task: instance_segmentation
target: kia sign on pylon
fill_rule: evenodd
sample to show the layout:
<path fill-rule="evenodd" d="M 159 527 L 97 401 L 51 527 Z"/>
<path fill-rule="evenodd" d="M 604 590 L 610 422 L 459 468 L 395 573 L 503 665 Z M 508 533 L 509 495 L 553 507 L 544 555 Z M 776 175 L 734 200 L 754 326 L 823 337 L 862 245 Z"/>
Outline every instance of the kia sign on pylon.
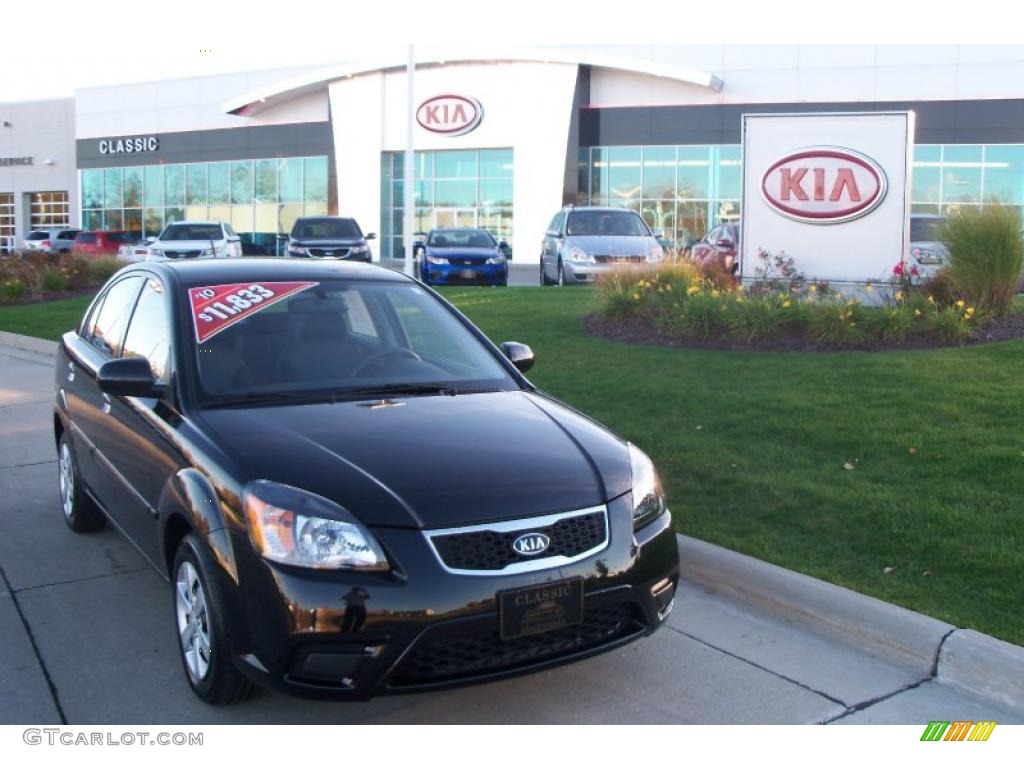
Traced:
<path fill-rule="evenodd" d="M 481 104 L 474 98 L 459 95 L 447 94 L 432 97 L 421 103 L 416 113 L 417 122 L 423 128 L 434 133 L 452 136 L 464 135 L 475 129 L 482 119 L 483 111 Z"/>
<path fill-rule="evenodd" d="M 741 275 L 747 279 L 756 279 L 763 263 L 757 254 L 782 252 L 794 258 L 797 269 L 809 278 L 854 283 L 886 280 L 906 251 L 909 179 L 913 133 L 913 114 L 908 112 L 871 113 L 747 115 L 743 116 L 743 188 L 741 242 Z"/>

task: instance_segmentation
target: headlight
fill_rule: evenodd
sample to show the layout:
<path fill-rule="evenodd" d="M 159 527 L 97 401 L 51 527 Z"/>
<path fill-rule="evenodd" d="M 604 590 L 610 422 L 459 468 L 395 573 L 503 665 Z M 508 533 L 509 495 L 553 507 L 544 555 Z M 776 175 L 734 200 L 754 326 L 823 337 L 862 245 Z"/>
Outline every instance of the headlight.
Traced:
<path fill-rule="evenodd" d="M 664 252 L 663 248 L 659 245 L 655 245 L 651 250 L 651 251 L 647 258 L 647 262 L 661 262 L 664 258 Z"/>
<path fill-rule="evenodd" d="M 162 249 L 158 248 L 151 248 L 149 252 L 154 256 L 161 258 L 165 257 Z"/>
<path fill-rule="evenodd" d="M 213 249 L 209 248 L 206 248 L 201 251 L 200 256 L 214 256 L 217 252 Z"/>
<path fill-rule="evenodd" d="M 308 254 L 307 248 L 300 246 L 292 245 L 288 245 L 288 253 L 300 256 L 304 256 Z"/>
<path fill-rule="evenodd" d="M 446 258 L 436 256 L 428 254 L 425 258 L 427 262 L 432 264 L 439 265 L 445 265 L 449 264 L 449 260 Z"/>
<path fill-rule="evenodd" d="M 665 511 L 666 507 L 661 484 L 654 466 L 648 456 L 630 442 L 628 446 L 631 464 L 633 512 L 634 529 L 638 529 L 657 518 Z"/>
<path fill-rule="evenodd" d="M 593 257 L 587 255 L 581 248 L 575 246 L 569 249 L 569 258 L 571 262 L 590 263 L 594 263 Z"/>
<path fill-rule="evenodd" d="M 250 537 L 256 549 L 265 559 L 280 563 L 311 568 L 380 571 L 389 569 L 389 564 L 380 546 L 364 526 L 343 508 L 317 495 L 268 481 L 256 481 L 246 485 L 242 492 L 243 504 Z"/>
<path fill-rule="evenodd" d="M 499 253 L 494 256 L 487 259 L 485 264 L 492 265 L 498 265 L 505 264 L 507 260 L 505 256 Z"/>
<path fill-rule="evenodd" d="M 350 253 L 357 255 L 364 254 L 368 251 L 368 247 L 364 244 L 360 245 L 357 245 L 351 248 Z"/>

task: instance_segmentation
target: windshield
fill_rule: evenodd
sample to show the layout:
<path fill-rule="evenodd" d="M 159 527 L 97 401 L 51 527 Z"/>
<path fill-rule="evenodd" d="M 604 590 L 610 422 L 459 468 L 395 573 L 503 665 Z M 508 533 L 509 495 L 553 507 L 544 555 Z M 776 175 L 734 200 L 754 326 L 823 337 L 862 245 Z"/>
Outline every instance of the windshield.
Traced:
<path fill-rule="evenodd" d="M 427 243 L 428 246 L 435 247 L 496 248 L 496 243 L 492 236 L 484 230 L 469 229 L 471 230 L 435 230 L 430 233 Z"/>
<path fill-rule="evenodd" d="M 198 224 L 178 223 L 167 226 L 159 238 L 162 241 L 220 240 L 223 236 L 220 224 Z"/>
<path fill-rule="evenodd" d="M 334 219 L 314 219 L 298 221 L 293 228 L 292 237 L 296 239 L 353 239 L 361 237 L 361 231 L 353 219 L 336 218 Z"/>
<path fill-rule="evenodd" d="M 639 215 L 630 211 L 602 211 L 574 211 L 569 214 L 566 231 L 568 235 L 634 236 L 650 236 L 650 231 Z"/>
<path fill-rule="evenodd" d="M 325 394 L 342 397 L 349 393 L 367 396 L 396 387 L 441 387 L 451 392 L 508 390 L 519 387 L 495 357 L 444 305 L 417 284 L 334 280 L 319 282 L 267 282 L 189 288 L 200 389 L 210 403 L 247 397 L 266 399 Z"/>
<path fill-rule="evenodd" d="M 911 217 L 910 222 L 910 240 L 913 242 L 932 242 L 939 241 L 942 227 L 945 223 L 945 219 L 941 218 L 919 218 Z"/>

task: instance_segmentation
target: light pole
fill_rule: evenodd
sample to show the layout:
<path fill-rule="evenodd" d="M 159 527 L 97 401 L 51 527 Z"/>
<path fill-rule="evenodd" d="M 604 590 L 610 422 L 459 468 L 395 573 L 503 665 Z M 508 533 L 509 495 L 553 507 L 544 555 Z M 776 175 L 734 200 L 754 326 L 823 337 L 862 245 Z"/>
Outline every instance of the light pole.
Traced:
<path fill-rule="evenodd" d="M 408 49 L 408 57 L 406 71 L 407 130 L 406 135 L 406 146 L 404 162 L 403 213 L 404 273 L 412 277 L 414 270 L 414 249 L 413 236 L 414 206 L 414 126 L 415 115 L 414 86 L 415 63 L 414 44 L 409 44 Z"/>

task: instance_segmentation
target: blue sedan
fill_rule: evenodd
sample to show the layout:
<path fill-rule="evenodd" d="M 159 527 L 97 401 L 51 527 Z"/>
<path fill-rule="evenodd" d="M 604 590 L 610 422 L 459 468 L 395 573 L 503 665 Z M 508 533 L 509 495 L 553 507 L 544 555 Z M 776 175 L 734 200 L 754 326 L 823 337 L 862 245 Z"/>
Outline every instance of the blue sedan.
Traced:
<path fill-rule="evenodd" d="M 420 277 L 427 285 L 477 285 L 506 286 L 508 278 L 508 263 L 500 245 L 486 230 L 466 227 L 435 229 L 430 232 L 424 244 L 420 246 Z"/>

